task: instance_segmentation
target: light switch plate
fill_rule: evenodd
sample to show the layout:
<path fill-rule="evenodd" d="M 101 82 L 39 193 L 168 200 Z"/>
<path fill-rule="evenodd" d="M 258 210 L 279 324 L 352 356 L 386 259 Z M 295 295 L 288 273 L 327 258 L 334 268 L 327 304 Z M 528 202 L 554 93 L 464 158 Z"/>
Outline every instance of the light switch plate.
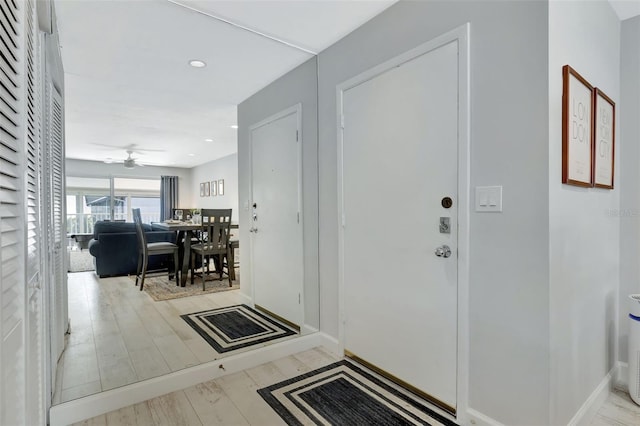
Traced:
<path fill-rule="evenodd" d="M 479 186 L 475 188 L 475 212 L 502 212 L 502 186 Z"/>

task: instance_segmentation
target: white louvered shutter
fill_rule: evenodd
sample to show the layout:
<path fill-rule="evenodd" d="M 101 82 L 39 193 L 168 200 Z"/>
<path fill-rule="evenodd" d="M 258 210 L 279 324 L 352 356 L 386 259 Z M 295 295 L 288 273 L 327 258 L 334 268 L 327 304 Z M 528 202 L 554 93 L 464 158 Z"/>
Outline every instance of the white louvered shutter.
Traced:
<path fill-rule="evenodd" d="M 40 161 L 42 137 L 40 132 L 41 124 L 41 58 L 39 33 L 37 25 L 37 14 L 34 0 L 26 0 L 24 66 L 25 78 L 24 127 L 25 149 L 26 149 L 24 174 L 25 178 L 26 237 L 26 282 L 27 286 L 26 351 L 26 395 L 26 424 L 45 424 L 47 403 L 45 399 L 45 366 L 46 354 L 44 326 L 44 296 L 42 291 L 43 243 L 40 215 L 41 183 L 41 168 Z"/>
<path fill-rule="evenodd" d="M 24 12 L 24 2 L 16 0 L 1 0 L 0 5 L 0 425 L 24 424 L 26 388 L 25 381 L 25 299 L 24 222 L 23 163 L 24 153 L 21 127 L 22 89 L 21 36 Z"/>
<path fill-rule="evenodd" d="M 49 76 L 46 72 L 46 102 L 45 131 L 46 155 L 43 161 L 46 166 L 45 173 L 47 180 L 47 210 L 48 227 L 47 242 L 50 249 L 48 263 L 48 275 L 51 304 L 51 335 L 52 379 L 55 379 L 55 364 L 64 349 L 64 336 L 68 322 L 66 282 L 66 250 L 64 243 L 66 236 L 64 228 L 64 135 L 62 98 Z"/>

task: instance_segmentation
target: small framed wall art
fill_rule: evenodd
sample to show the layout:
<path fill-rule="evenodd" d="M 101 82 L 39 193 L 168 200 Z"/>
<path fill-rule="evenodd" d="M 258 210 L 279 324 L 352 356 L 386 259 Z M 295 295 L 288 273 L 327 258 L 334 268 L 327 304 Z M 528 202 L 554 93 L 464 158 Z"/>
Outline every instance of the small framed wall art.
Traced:
<path fill-rule="evenodd" d="M 563 70 L 562 128 L 562 183 L 590 188 L 593 184 L 593 130 L 592 126 L 593 88 L 585 79 L 568 65 L 564 65 Z"/>
<path fill-rule="evenodd" d="M 223 194 L 224 196 L 224 179 L 220 179 L 219 181 L 218 179 L 218 195 L 222 196 Z"/>
<path fill-rule="evenodd" d="M 205 196 L 204 193 L 205 195 L 204 187 L 204 183 L 200 183 L 200 197 L 204 197 Z"/>
<path fill-rule="evenodd" d="M 215 180 L 210 182 L 211 194 L 211 196 L 216 196 L 217 194 L 217 180 L 216 182 Z"/>
<path fill-rule="evenodd" d="M 208 181 L 204 183 L 204 195 L 205 197 L 209 197 L 210 195 L 210 181 L 209 183 Z"/>
<path fill-rule="evenodd" d="M 599 89 L 595 87 L 594 92 L 594 146 L 593 156 L 594 160 L 593 174 L 594 178 L 594 186 L 600 188 L 613 189 L 614 185 L 614 164 L 615 142 L 615 103 L 605 94 Z"/>

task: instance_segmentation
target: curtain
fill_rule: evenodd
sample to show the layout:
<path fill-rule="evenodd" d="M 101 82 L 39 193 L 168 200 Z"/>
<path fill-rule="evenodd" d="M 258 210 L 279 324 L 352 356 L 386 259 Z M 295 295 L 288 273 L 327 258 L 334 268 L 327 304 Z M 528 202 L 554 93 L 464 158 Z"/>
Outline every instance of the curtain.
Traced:
<path fill-rule="evenodd" d="M 161 176 L 160 202 L 161 204 L 160 220 L 164 221 L 168 219 L 172 219 L 173 209 L 177 208 L 178 196 L 178 176 Z"/>

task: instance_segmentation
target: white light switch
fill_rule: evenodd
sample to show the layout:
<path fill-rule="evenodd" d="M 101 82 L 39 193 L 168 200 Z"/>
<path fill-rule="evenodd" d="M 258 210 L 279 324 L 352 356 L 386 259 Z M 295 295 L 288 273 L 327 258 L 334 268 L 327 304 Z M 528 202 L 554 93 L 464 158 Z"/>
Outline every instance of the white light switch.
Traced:
<path fill-rule="evenodd" d="M 502 212 L 502 186 L 477 186 L 475 193 L 475 210 L 478 212 Z"/>

